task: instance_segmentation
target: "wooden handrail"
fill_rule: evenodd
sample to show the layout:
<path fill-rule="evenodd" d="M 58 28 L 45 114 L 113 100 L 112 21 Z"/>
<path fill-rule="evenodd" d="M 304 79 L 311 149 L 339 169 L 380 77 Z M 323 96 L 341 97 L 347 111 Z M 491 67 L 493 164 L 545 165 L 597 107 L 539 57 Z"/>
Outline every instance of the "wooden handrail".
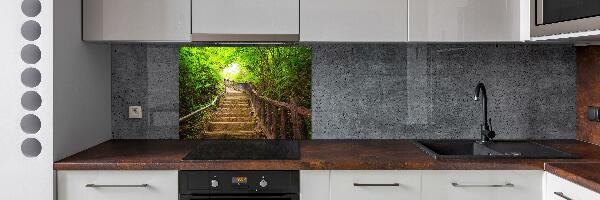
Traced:
<path fill-rule="evenodd" d="M 311 111 L 308 109 L 297 105 L 297 101 L 293 100 L 289 103 L 281 102 L 262 96 L 256 92 L 250 84 L 244 83 L 246 84 L 241 84 L 244 89 L 250 97 L 251 102 L 256 111 L 256 115 L 261 123 L 265 136 L 269 139 L 305 139 L 307 135 L 306 134 L 308 129 L 306 120 L 310 120 L 311 116 Z M 290 133 L 289 129 L 291 129 L 291 135 L 287 134 Z"/>
<path fill-rule="evenodd" d="M 209 108 L 216 105 L 216 104 L 219 100 L 225 93 L 225 89 L 222 93 L 215 97 L 213 101 L 210 104 L 203 107 L 183 117 L 179 118 L 179 122 L 185 121 L 187 119 Z"/>
<path fill-rule="evenodd" d="M 293 106 L 288 103 L 278 101 L 270 99 L 270 98 L 262 96 L 256 93 L 252 86 L 248 84 L 244 84 L 247 88 L 246 90 L 250 92 L 253 95 L 260 99 L 268 102 L 279 107 L 284 107 L 290 110 L 294 110 L 298 112 L 302 117 L 310 118 L 311 116 L 311 112 L 309 109 L 299 106 Z"/>

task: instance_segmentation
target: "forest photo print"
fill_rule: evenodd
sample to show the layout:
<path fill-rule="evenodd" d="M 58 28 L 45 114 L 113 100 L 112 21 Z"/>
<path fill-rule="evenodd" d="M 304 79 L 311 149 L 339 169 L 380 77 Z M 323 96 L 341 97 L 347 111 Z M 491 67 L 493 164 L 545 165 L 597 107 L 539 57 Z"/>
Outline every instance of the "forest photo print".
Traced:
<path fill-rule="evenodd" d="M 182 47 L 179 52 L 179 133 L 181 139 L 311 139 L 311 49 L 304 47 Z"/>

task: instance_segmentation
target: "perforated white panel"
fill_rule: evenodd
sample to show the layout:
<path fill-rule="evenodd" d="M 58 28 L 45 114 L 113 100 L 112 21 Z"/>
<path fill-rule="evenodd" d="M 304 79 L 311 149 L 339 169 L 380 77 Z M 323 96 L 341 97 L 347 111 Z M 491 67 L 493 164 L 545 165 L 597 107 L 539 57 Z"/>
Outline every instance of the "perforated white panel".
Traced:
<path fill-rule="evenodd" d="M 52 168 L 53 156 L 52 127 L 53 123 L 52 114 L 52 67 L 53 33 L 52 0 L 2 0 L 0 5 L 0 113 L 0 156 L 0 199 L 40 200 L 53 198 L 53 173 Z M 39 85 L 37 73 L 22 77 L 23 72 L 28 68 L 32 68 L 40 72 Z M 30 117 L 22 122 L 25 116 L 36 116 L 40 120 Z M 27 80 L 30 76 L 34 80 Z"/>

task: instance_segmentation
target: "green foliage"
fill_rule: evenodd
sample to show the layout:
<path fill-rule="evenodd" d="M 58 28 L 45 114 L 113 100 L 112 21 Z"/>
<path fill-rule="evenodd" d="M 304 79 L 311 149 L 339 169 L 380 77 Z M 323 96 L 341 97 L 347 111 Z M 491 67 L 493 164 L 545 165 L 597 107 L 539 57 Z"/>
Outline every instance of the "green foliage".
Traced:
<path fill-rule="evenodd" d="M 180 116 L 184 116 L 207 105 L 224 90 L 224 78 L 240 83 L 251 83 L 260 94 L 276 101 L 289 102 L 294 99 L 302 106 L 310 109 L 311 83 L 311 49 L 303 47 L 184 47 L 180 49 L 179 67 L 180 71 L 179 84 Z M 184 138 L 190 138 L 202 131 L 202 125 L 209 115 L 205 112 L 200 114 L 189 120 L 180 124 L 180 132 Z"/>
<path fill-rule="evenodd" d="M 226 49 L 216 48 L 208 48 L 204 47 L 200 48 L 185 47 L 180 49 L 179 56 L 179 95 L 180 103 L 179 110 L 180 116 L 185 116 L 211 103 L 213 99 L 221 93 L 224 89 L 223 82 L 223 78 L 221 74 L 222 69 L 230 62 L 227 58 L 226 53 Z M 180 131 L 183 137 L 192 137 L 186 133 L 199 133 L 202 129 L 202 123 L 195 123 L 198 121 L 203 121 L 208 117 L 208 113 L 202 113 L 185 122 L 180 124 Z"/>
<path fill-rule="evenodd" d="M 223 83 L 222 70 L 231 62 L 228 52 L 232 52 L 229 48 L 189 47 L 184 47 L 180 49 L 179 67 L 180 71 L 179 84 L 180 114 L 186 115 L 209 104 L 216 96 L 222 92 L 224 88 Z"/>
<path fill-rule="evenodd" d="M 241 68 L 239 74 L 232 79 L 237 82 L 245 82 L 252 83 L 262 95 L 278 101 L 287 102 L 295 98 L 304 107 L 310 108 L 311 84 L 311 49 L 302 47 L 241 47 L 235 49 L 235 62 L 239 64 Z"/>
<path fill-rule="evenodd" d="M 180 51 L 180 75 L 179 79 L 180 85 L 180 113 L 184 114 L 189 113 L 204 106 L 223 90 L 223 79 L 227 78 L 239 83 L 252 83 L 262 95 L 278 101 L 288 102 L 295 97 L 303 107 L 310 108 L 311 84 L 311 49 L 303 47 L 182 47 Z M 233 64 L 238 65 L 238 72 L 235 74 L 222 72 L 225 68 Z"/>
<path fill-rule="evenodd" d="M 179 126 L 181 137 L 183 139 L 201 139 L 202 134 L 201 134 L 204 128 L 205 124 L 209 117 L 209 113 L 207 112 L 202 112 L 191 117 L 185 121 L 180 123 Z"/>

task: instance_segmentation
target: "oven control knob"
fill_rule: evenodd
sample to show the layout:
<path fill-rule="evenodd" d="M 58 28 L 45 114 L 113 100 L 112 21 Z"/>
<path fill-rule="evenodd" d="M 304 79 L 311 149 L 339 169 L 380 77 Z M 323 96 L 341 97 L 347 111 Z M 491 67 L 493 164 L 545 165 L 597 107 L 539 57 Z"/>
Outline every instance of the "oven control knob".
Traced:
<path fill-rule="evenodd" d="M 264 188 L 265 187 L 269 184 L 268 183 L 265 179 L 262 179 L 259 183 L 260 186 Z"/>
<path fill-rule="evenodd" d="M 211 187 L 215 188 L 219 186 L 219 182 L 216 180 L 211 180 Z"/>

